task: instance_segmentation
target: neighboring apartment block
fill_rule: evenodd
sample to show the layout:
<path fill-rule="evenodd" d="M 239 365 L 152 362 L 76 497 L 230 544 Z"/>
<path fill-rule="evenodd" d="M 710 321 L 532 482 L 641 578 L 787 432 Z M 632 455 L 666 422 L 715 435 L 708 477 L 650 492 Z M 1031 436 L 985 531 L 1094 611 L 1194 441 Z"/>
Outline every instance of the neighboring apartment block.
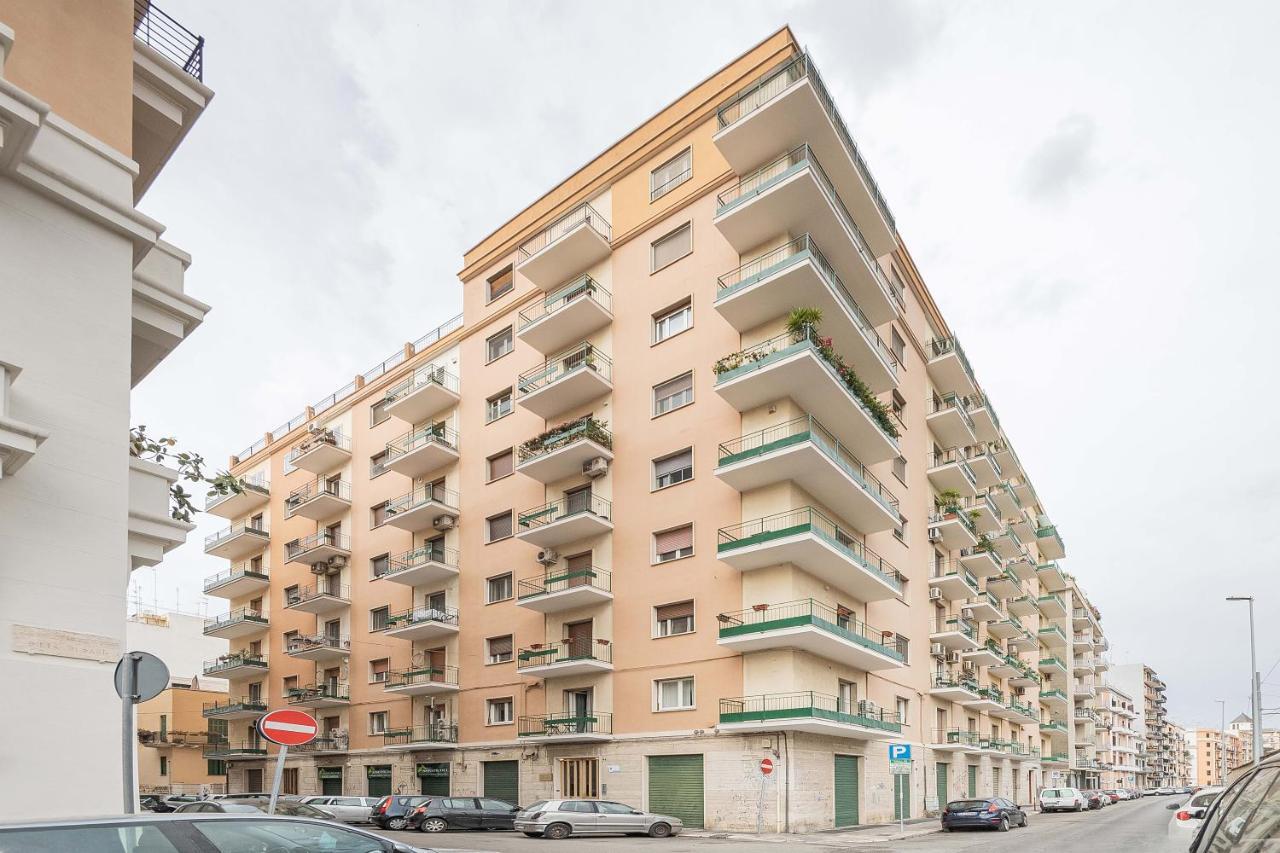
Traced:
<path fill-rule="evenodd" d="M 6 734 L 0 818 L 67 817 L 66 801 L 49 793 L 66 790 L 74 775 L 97 782 L 75 791 L 76 816 L 120 813 L 120 718 L 112 674 L 125 640 L 129 572 L 158 563 L 193 527 L 169 516 L 169 488 L 177 473 L 129 454 L 130 391 L 202 321 L 209 307 L 185 294 L 182 281 L 191 257 L 161 237 L 165 227 L 136 207 L 213 95 L 200 79 L 204 43 L 144 0 L 0 0 L 0 361 L 0 618 L 0 681 L 22 692 L 24 701 L 0 702 L 0 726 Z"/>
<path fill-rule="evenodd" d="M 997 793 L 1029 804 L 1040 785 L 1098 778 L 1093 712 L 1106 644 L 1098 614 L 1060 563 L 1066 551 L 973 369 L 902 244 L 889 209 L 810 58 L 784 28 L 703 81 L 484 239 L 464 255 L 462 315 L 395 354 L 232 458 L 246 490 L 208 507 L 231 525 L 205 546 L 230 564 L 205 587 L 231 604 L 205 631 L 231 640 L 230 658 L 206 671 L 232 680 L 231 697 L 204 710 L 229 733 L 208 755 L 228 761 L 230 790 L 260 789 L 269 779 L 268 751 L 251 724 L 268 707 L 311 709 L 324 736 L 289 755 L 286 789 L 367 794 L 401 791 L 477 793 L 524 804 L 545 797 L 606 797 L 681 816 L 689 826 L 800 831 L 918 816 L 950 797 Z M 910 773 L 891 772 L 889 743 L 913 744 Z"/>
<path fill-rule="evenodd" d="M 1135 724 L 1140 735 L 1138 756 L 1145 764 L 1145 788 L 1188 784 L 1192 770 L 1191 751 L 1186 744 L 1182 728 L 1168 719 L 1166 710 L 1167 686 L 1152 667 L 1139 663 L 1111 666 L 1106 682 L 1134 699 L 1135 708 L 1140 712 Z"/>
<path fill-rule="evenodd" d="M 176 678 L 159 695 L 138 705 L 136 712 L 138 743 L 137 759 L 139 792 L 143 794 L 209 794 L 225 792 L 226 770 L 225 761 L 205 758 L 204 753 L 211 737 L 218 739 L 221 735 L 210 728 L 203 715 L 203 707 L 224 700 L 227 694 L 225 687 L 212 687 L 195 678 Z"/>
<path fill-rule="evenodd" d="M 1132 697 L 1114 685 L 1103 684 L 1098 687 L 1097 718 L 1097 754 L 1102 769 L 1101 788 L 1146 788 L 1145 758 L 1140 757 L 1142 750 L 1141 736 L 1135 725 L 1140 712 Z"/>

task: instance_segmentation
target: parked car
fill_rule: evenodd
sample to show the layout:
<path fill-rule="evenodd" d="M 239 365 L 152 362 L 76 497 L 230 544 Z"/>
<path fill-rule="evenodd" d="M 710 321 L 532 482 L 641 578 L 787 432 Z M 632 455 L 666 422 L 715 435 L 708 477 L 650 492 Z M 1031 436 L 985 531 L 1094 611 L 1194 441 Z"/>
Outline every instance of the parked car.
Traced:
<path fill-rule="evenodd" d="M 621 803 L 591 800 L 544 800 L 530 804 L 515 815 L 514 828 L 531 837 L 537 836 L 558 841 L 571 835 L 606 834 L 645 835 L 660 838 L 678 834 L 684 827 L 678 818 L 641 811 Z"/>
<path fill-rule="evenodd" d="M 381 799 L 377 797 L 338 796 L 322 795 L 310 795 L 300 798 L 301 803 L 320 808 L 333 814 L 338 820 L 348 823 L 367 823 L 371 821 L 372 810 Z"/>
<path fill-rule="evenodd" d="M 203 801 L 184 804 L 175 810 L 176 814 L 211 813 L 238 814 L 265 814 L 270 806 L 269 797 L 259 799 L 238 799 L 215 801 Z M 308 818 L 319 820 L 336 820 L 332 812 L 291 800 L 277 799 L 275 813 L 279 815 Z"/>
<path fill-rule="evenodd" d="M 1046 788 L 1041 791 L 1038 799 L 1039 807 L 1042 812 L 1071 811 L 1079 812 L 1089 807 L 1088 801 L 1080 790 L 1075 788 Z"/>
<path fill-rule="evenodd" d="M 367 831 L 330 822 L 259 814 L 253 816 L 206 813 L 151 814 L 112 818 L 0 824 L 0 851 L 182 851 L 217 851 L 221 853 L 241 853 L 248 850 L 360 851 L 364 853 L 433 853 L 429 850 L 394 841 Z"/>
<path fill-rule="evenodd" d="M 1104 796 L 1108 798 L 1110 804 L 1118 803 L 1121 797 L 1118 791 L 1111 789 L 1104 789 L 1099 792 Z"/>
<path fill-rule="evenodd" d="M 167 813 L 171 812 L 184 803 L 201 800 L 200 796 L 188 794 L 168 795 L 152 795 L 140 796 L 140 805 L 143 809 L 157 813 Z"/>
<path fill-rule="evenodd" d="M 1280 755 L 1273 754 L 1257 767 L 1249 770 L 1219 794 L 1205 816 L 1200 829 L 1189 849 L 1193 853 L 1255 853 L 1271 849 L 1280 835 Z"/>
<path fill-rule="evenodd" d="M 1115 799 L 1127 801 L 1133 797 L 1127 789 L 1110 789 L 1109 792 Z"/>
<path fill-rule="evenodd" d="M 1096 790 L 1085 790 L 1081 792 L 1086 801 L 1087 808 L 1090 810 L 1098 810 L 1104 807 L 1105 804 L 1109 804 L 1109 798 L 1106 798 L 1106 803 L 1104 803 L 1104 799 L 1101 793 Z"/>
<path fill-rule="evenodd" d="M 1175 792 L 1172 787 L 1161 786 L 1154 789 L 1153 793 L 1156 795 L 1165 796 L 1174 794 Z"/>
<path fill-rule="evenodd" d="M 1179 804 L 1171 804 L 1171 808 L 1177 807 L 1176 813 L 1170 818 L 1167 829 L 1168 838 L 1179 842 L 1180 849 L 1184 849 L 1201 825 L 1209 809 L 1223 790 L 1222 786 L 1204 787 L 1200 792 L 1192 795 L 1186 802 Z"/>
<path fill-rule="evenodd" d="M 489 798 L 461 797 L 432 797 L 429 801 L 417 807 L 409 817 L 408 828 L 429 832 L 440 832 L 449 829 L 495 829 L 510 830 L 514 828 L 515 817 L 521 808 L 506 801 Z"/>
<path fill-rule="evenodd" d="M 941 822 L 943 831 L 949 832 L 958 828 L 986 828 L 1006 832 L 1012 827 L 1026 827 L 1028 819 L 1026 812 L 1010 800 L 997 797 L 975 799 L 965 799 L 948 802 L 942 811 Z"/>
<path fill-rule="evenodd" d="M 407 828 L 409 817 L 417 807 L 428 802 L 432 798 L 428 796 L 398 795 L 389 795 L 381 798 L 372 810 L 371 819 L 372 823 L 382 829 L 395 830 L 402 830 Z"/>

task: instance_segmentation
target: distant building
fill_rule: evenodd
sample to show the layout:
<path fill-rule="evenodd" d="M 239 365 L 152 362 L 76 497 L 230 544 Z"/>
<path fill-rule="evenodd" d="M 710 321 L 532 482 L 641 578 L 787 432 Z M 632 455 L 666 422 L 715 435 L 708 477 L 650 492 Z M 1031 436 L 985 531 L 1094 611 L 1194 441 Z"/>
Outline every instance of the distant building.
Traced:
<path fill-rule="evenodd" d="M 139 745 L 137 759 L 139 793 L 225 793 L 226 768 L 224 760 L 205 757 L 209 747 L 225 740 L 225 722 L 221 727 L 206 722 L 202 709 L 227 701 L 225 686 L 213 690 L 196 678 L 174 679 L 170 687 L 154 698 L 137 705 L 137 724 Z M 221 679 L 209 679 L 224 685 Z"/>

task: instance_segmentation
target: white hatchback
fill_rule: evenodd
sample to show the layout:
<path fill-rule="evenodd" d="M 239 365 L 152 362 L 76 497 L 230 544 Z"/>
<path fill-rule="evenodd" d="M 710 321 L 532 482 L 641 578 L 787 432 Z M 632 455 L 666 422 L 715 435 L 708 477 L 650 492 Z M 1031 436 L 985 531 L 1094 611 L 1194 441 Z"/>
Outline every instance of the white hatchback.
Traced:
<path fill-rule="evenodd" d="M 1202 789 L 1190 797 L 1187 802 L 1179 806 L 1177 811 L 1170 819 L 1167 830 L 1168 839 L 1181 841 L 1180 850 L 1186 847 L 1195 836 L 1195 832 L 1199 829 L 1207 812 L 1224 788 L 1220 786 L 1210 786 Z"/>
<path fill-rule="evenodd" d="M 1046 788 L 1041 791 L 1039 797 L 1039 807 L 1042 812 L 1063 811 L 1074 811 L 1078 812 L 1088 808 L 1088 801 L 1078 788 Z"/>

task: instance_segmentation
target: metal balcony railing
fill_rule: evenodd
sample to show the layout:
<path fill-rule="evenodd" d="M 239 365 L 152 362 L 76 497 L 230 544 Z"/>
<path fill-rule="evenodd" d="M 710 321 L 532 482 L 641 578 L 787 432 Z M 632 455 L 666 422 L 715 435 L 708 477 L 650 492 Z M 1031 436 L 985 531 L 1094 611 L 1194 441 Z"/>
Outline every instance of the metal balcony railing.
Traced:
<path fill-rule="evenodd" d="M 570 349 L 547 359 L 543 364 L 519 375 L 517 381 L 517 391 L 519 396 L 526 396 L 551 385 L 580 369 L 593 370 L 607 381 L 611 381 L 611 360 L 595 346 L 585 341 Z"/>
<path fill-rule="evenodd" d="M 517 656 L 517 669 L 523 669 L 579 660 L 593 660 L 612 664 L 612 645 L 610 641 L 598 638 L 577 638 L 546 644 L 536 644 L 529 647 L 519 649 Z"/>
<path fill-rule="evenodd" d="M 435 622 L 457 627 L 459 623 L 459 615 L 456 608 L 446 607 L 420 606 L 388 614 L 386 625 L 378 630 L 385 631 L 400 629 L 429 622 Z"/>
<path fill-rule="evenodd" d="M 458 378 L 441 367 L 432 365 L 415 370 L 410 376 L 387 389 L 384 399 L 386 403 L 390 404 L 410 395 L 425 385 L 436 385 L 455 394 L 459 393 L 459 382 Z"/>
<path fill-rule="evenodd" d="M 225 614 L 209 619 L 205 621 L 203 630 L 205 634 L 237 623 L 248 622 L 264 625 L 268 625 L 268 618 L 264 611 L 256 608 L 246 607 L 240 607 L 232 610 Z"/>
<path fill-rule="evenodd" d="M 196 35 L 148 0 L 134 0 L 134 37 L 155 50 L 179 67 L 182 71 L 199 80 L 203 81 L 203 57 L 204 37 Z"/>
<path fill-rule="evenodd" d="M 291 704 L 297 704 L 309 701 L 320 700 L 349 701 L 350 697 L 348 684 L 343 682 L 325 682 L 318 684 L 314 684 L 290 688 L 286 692 L 287 701 Z"/>
<path fill-rule="evenodd" d="M 520 462 L 525 462 L 545 455 L 580 440 L 591 440 L 606 448 L 613 449 L 613 437 L 602 421 L 591 416 L 584 416 L 556 427 L 518 446 L 517 451 Z"/>
<path fill-rule="evenodd" d="M 607 312 L 611 312 L 611 294 L 589 275 L 584 274 L 554 291 L 519 313 L 519 327 L 520 331 L 574 303 L 581 299 L 588 299 L 596 303 Z"/>
<path fill-rule="evenodd" d="M 329 496 L 349 503 L 351 499 L 351 485 L 346 482 L 317 478 L 291 491 L 286 498 L 285 503 L 286 516 L 292 515 L 303 505 L 316 498 L 323 496 Z"/>
<path fill-rule="evenodd" d="M 399 554 L 389 559 L 386 569 L 380 572 L 377 577 L 388 577 L 423 565 L 430 562 L 444 565 L 457 570 L 459 566 L 459 553 L 457 549 L 447 548 L 437 542 L 432 542 L 413 550 Z"/>
<path fill-rule="evenodd" d="M 249 534 L 264 537 L 269 536 L 269 530 L 264 523 L 251 521 L 231 526 L 223 530 L 206 537 L 204 545 L 206 551 L 211 549 L 234 537 L 244 534 Z"/>
<path fill-rule="evenodd" d="M 458 668 L 454 666 L 438 666 L 425 665 L 401 670 L 388 671 L 383 689 L 427 685 L 437 685 L 453 687 L 458 687 Z"/>
<path fill-rule="evenodd" d="M 955 336 L 943 338 L 934 338 L 927 342 L 925 346 L 926 351 L 932 360 L 951 354 L 955 354 L 972 383 L 977 386 L 976 376 L 968 359 Z"/>
<path fill-rule="evenodd" d="M 351 449 L 350 439 L 337 430 L 327 429 L 313 431 L 302 441 L 290 450 L 286 460 L 293 465 L 299 458 L 317 448 L 327 445 L 350 453 Z"/>
<path fill-rule="evenodd" d="M 457 511 L 460 505 L 460 497 L 457 492 L 450 490 L 439 484 L 433 484 L 418 487 L 409 493 L 392 500 L 386 504 L 385 511 L 387 518 L 407 512 L 421 506 L 431 503 L 436 503 Z"/>
<path fill-rule="evenodd" d="M 585 714 L 569 711 L 556 714 L 528 715 L 518 717 L 517 731 L 518 737 L 548 737 L 581 734 L 612 735 L 612 714 L 593 710 Z"/>
<path fill-rule="evenodd" d="M 742 635 L 756 635 L 769 630 L 788 630 L 803 626 L 812 626 L 903 663 L 907 663 L 909 643 L 908 638 L 898 633 L 876 629 L 857 619 L 856 615 L 845 609 L 832 607 L 811 598 L 778 604 L 758 605 L 752 608 L 718 615 L 720 639 Z"/>
<path fill-rule="evenodd" d="M 932 633 L 937 634 L 959 632 L 965 636 L 976 641 L 977 627 L 973 621 L 956 616 L 950 617 L 943 617 L 939 616 L 932 623 Z"/>
<path fill-rule="evenodd" d="M 589 514 L 605 520 L 611 520 L 612 507 L 610 501 L 597 495 L 585 492 L 577 492 L 567 497 L 521 512 L 518 519 L 520 531 L 528 531 L 554 523 L 573 516 Z"/>
<path fill-rule="evenodd" d="M 879 708 L 867 701 L 850 703 L 836 696 L 809 691 L 725 698 L 719 701 L 719 715 L 721 723 L 765 722 L 796 719 L 818 719 L 899 733 L 902 726 L 895 713 Z"/>
<path fill-rule="evenodd" d="M 269 580 L 269 571 L 266 566 L 249 563 L 243 563 L 205 579 L 203 588 L 206 593 L 218 587 L 240 578 L 249 578 L 264 581 Z"/>
<path fill-rule="evenodd" d="M 585 568 L 572 570 L 558 568 L 549 570 L 543 574 L 519 580 L 517 595 L 518 600 L 525 600 L 580 587 L 590 587 L 606 592 L 611 592 L 611 574 L 606 570 L 593 566 Z"/>
<path fill-rule="evenodd" d="M 384 468 L 391 461 L 412 451 L 428 445 L 437 445 L 456 452 L 459 447 L 459 438 L 457 432 L 440 422 L 406 434 L 386 443 L 386 457 L 383 463 Z"/>
<path fill-rule="evenodd" d="M 294 654 L 321 649 L 331 649 L 339 651 L 350 651 L 350 641 L 348 637 L 321 635 L 297 636 L 290 639 L 285 653 Z"/>
<path fill-rule="evenodd" d="M 348 551 L 350 547 L 349 537 L 326 530 L 286 543 L 286 553 L 287 559 L 291 560 L 310 551 L 326 546 Z"/>
<path fill-rule="evenodd" d="M 606 242 L 611 241 L 611 227 L 608 221 L 587 202 L 581 202 L 562 216 L 524 242 L 519 248 L 518 259 L 521 263 L 551 245 L 577 228 L 584 225 L 591 228 Z"/>
<path fill-rule="evenodd" d="M 203 661 L 203 674 L 215 676 L 219 673 L 232 669 L 245 666 L 259 668 L 264 671 L 268 668 L 268 664 L 266 655 L 244 651 L 239 651 L 226 654 L 214 659 Z"/>
<path fill-rule="evenodd" d="M 220 715 L 235 712 L 265 712 L 268 706 L 266 698 L 250 696 L 242 696 L 238 697 L 231 697 L 224 701 L 218 701 L 202 704 L 202 710 L 203 716 L 207 717 Z"/>
<path fill-rule="evenodd" d="M 316 599 L 330 597 L 349 602 L 350 598 L 350 586 L 334 583 L 322 583 L 315 585 L 299 588 L 291 592 L 287 592 L 285 601 L 286 607 L 294 607 Z"/>
<path fill-rule="evenodd" d="M 420 743 L 456 743 L 458 739 L 458 727 L 457 723 L 441 721 L 427 725 L 414 726 L 400 729 L 389 730 L 382 733 L 384 746 L 403 746 Z"/>
<path fill-rule="evenodd" d="M 231 490 L 223 494 L 213 494 L 206 497 L 205 511 L 210 512 L 220 504 L 240 493 L 247 492 L 252 492 L 265 497 L 269 496 L 269 483 L 263 473 L 237 479 L 241 492 Z"/>

